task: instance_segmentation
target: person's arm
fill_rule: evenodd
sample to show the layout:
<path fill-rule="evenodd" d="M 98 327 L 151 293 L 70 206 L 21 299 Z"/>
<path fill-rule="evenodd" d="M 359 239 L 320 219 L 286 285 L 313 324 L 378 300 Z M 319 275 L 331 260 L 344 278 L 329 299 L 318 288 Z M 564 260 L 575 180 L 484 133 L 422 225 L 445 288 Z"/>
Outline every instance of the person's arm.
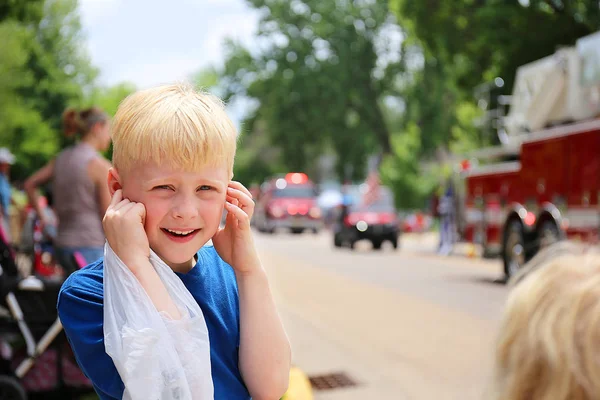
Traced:
<path fill-rule="evenodd" d="M 127 266 L 138 280 L 152 302 L 157 311 L 166 313 L 171 320 L 179 320 L 183 317 L 180 312 L 165 286 L 160 277 L 149 261 L 149 259 L 141 259 L 138 261 L 129 261 Z"/>
<path fill-rule="evenodd" d="M 92 181 L 96 190 L 99 207 L 99 213 L 101 217 L 104 215 L 111 201 L 111 197 L 109 189 L 107 185 L 107 179 L 111 165 L 109 161 L 101 157 L 96 157 L 89 162 L 88 167 L 88 175 Z"/>
<path fill-rule="evenodd" d="M 225 227 L 219 230 L 213 238 L 213 244 L 220 257 L 234 269 L 238 286 L 240 315 L 240 333 L 239 368 L 245 384 L 254 400 L 263 400 L 279 399 L 286 392 L 289 382 L 289 374 L 291 363 L 291 351 L 289 342 L 276 308 L 269 286 L 267 276 L 260 262 L 253 239 L 250 222 L 254 209 L 254 204 L 250 192 L 239 182 L 231 181 L 228 186 L 225 207 L 228 213 Z"/>
<path fill-rule="evenodd" d="M 289 382 L 289 372 L 291 365 L 291 351 L 289 342 L 275 305 L 266 274 L 262 266 L 258 265 L 250 274 L 236 273 L 238 285 L 240 310 L 240 339 L 239 360 L 240 370 L 245 383 L 254 400 L 264 400 L 279 399 L 286 392 Z"/>
<path fill-rule="evenodd" d="M 158 311 L 167 313 L 171 319 L 177 320 L 182 318 L 181 314 L 155 269 L 152 266 L 149 259 L 150 251 L 148 240 L 143 224 L 146 212 L 144 205 L 140 203 L 136 203 L 123 198 L 122 190 L 116 190 L 103 219 L 103 226 L 108 243 L 114 252 L 136 277 Z"/>
<path fill-rule="evenodd" d="M 72 286 L 66 282 L 59 295 L 57 306 L 59 317 L 78 364 L 83 372 L 93 383 L 97 392 L 104 399 L 110 398 L 121 399 L 124 391 L 124 385 L 112 360 L 105 350 L 103 326 L 103 299 L 101 293 L 94 293 L 76 285 Z"/>
<path fill-rule="evenodd" d="M 31 205 L 35 210 L 40 219 L 44 220 L 44 214 L 41 208 L 39 203 L 38 198 L 37 188 L 41 185 L 48 182 L 52 177 L 54 170 L 54 160 L 52 160 L 43 167 L 37 171 L 30 177 L 26 180 L 24 184 L 24 188 L 27 194 L 29 201 Z"/>

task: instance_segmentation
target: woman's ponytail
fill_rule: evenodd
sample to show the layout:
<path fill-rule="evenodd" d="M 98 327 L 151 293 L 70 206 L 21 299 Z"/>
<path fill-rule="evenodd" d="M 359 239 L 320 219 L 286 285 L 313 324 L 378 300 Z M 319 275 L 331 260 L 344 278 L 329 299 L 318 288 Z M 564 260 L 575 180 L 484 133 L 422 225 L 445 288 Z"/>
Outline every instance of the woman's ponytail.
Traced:
<path fill-rule="evenodd" d="M 63 132 L 66 137 L 72 137 L 76 135 L 82 131 L 82 122 L 78 111 L 74 108 L 67 108 L 63 113 L 62 119 L 63 125 Z"/>
<path fill-rule="evenodd" d="M 66 137 L 72 137 L 78 134 L 84 135 L 91 129 L 94 124 L 107 121 L 108 117 L 106 113 L 97 107 L 93 107 L 80 111 L 79 111 L 74 108 L 67 108 L 63 113 L 62 119 L 63 125 L 63 132 Z"/>

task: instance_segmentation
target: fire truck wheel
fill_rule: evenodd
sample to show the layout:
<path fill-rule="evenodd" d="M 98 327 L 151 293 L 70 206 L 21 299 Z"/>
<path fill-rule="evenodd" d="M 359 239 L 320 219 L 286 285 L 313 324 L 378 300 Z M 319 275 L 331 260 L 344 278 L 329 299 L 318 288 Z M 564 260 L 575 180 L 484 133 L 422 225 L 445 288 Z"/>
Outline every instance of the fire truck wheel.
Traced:
<path fill-rule="evenodd" d="M 507 279 L 515 275 L 526 262 L 525 244 L 523 230 L 521 223 L 516 220 L 511 220 L 508 224 L 505 232 L 503 250 L 504 271 Z"/>
<path fill-rule="evenodd" d="M 339 234 L 335 233 L 334 236 L 334 247 L 338 247 L 336 248 L 342 247 L 342 242 L 339 236 Z"/>
<path fill-rule="evenodd" d="M 9 376 L 2 375 L 0 378 L 0 398 L 8 400 L 26 400 L 27 398 L 26 392 L 17 379 Z"/>
<path fill-rule="evenodd" d="M 549 246 L 559 241 L 560 239 L 560 233 L 557 226 L 555 222 L 549 220 L 545 220 L 540 226 L 538 231 L 539 247 L 540 250 Z"/>

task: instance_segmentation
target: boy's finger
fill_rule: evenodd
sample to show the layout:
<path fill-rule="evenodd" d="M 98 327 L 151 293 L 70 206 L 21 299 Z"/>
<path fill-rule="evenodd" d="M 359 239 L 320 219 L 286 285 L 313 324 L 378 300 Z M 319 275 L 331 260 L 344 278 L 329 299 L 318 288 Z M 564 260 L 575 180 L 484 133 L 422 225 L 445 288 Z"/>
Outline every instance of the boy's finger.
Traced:
<path fill-rule="evenodd" d="M 237 206 L 230 203 L 226 203 L 226 207 L 228 211 L 228 213 L 233 214 L 233 216 L 237 219 L 238 225 L 239 227 L 244 228 L 249 228 L 249 218 L 247 214 L 240 208 Z"/>
<path fill-rule="evenodd" d="M 226 226 L 230 226 L 235 224 L 237 219 L 236 218 L 233 214 L 229 208 L 230 202 L 226 202 L 225 207 L 225 208 L 227 211 L 226 221 L 225 222 Z"/>
<path fill-rule="evenodd" d="M 118 211 L 120 210 L 125 206 L 129 204 L 133 204 L 127 199 L 123 199 L 123 200 L 113 207 L 113 211 Z"/>
<path fill-rule="evenodd" d="M 242 192 L 240 191 L 236 191 L 239 193 L 235 193 L 240 196 L 238 197 L 233 197 L 231 192 L 228 196 L 227 195 L 228 200 L 234 204 L 238 205 L 244 210 L 253 210 L 255 204 L 253 200 Z M 237 204 L 231 200 L 230 199 L 236 200 Z M 230 189 L 230 192 L 236 190 L 234 189 Z"/>
<path fill-rule="evenodd" d="M 249 202 L 253 202 L 252 197 L 247 194 L 246 192 L 230 187 L 229 187 L 227 192 L 228 196 L 232 196 L 240 201 L 245 204 L 248 204 Z"/>
<path fill-rule="evenodd" d="M 111 199 L 111 201 L 109 204 L 109 208 L 116 206 L 122 199 L 122 189 L 121 191 L 120 189 L 115 191 Z"/>
<path fill-rule="evenodd" d="M 140 218 L 142 224 L 145 224 L 146 210 L 144 204 L 140 203 L 133 203 L 134 205 L 133 210 L 134 208 L 134 210 Z"/>
<path fill-rule="evenodd" d="M 253 198 L 252 194 L 251 193 L 244 185 L 239 182 L 235 181 L 231 181 L 230 183 L 230 187 L 232 187 L 243 192 L 251 198 Z"/>
<path fill-rule="evenodd" d="M 123 202 L 117 206 L 119 206 L 119 208 L 115 210 L 119 215 L 124 215 L 128 213 L 137 203 L 130 202 L 126 203 Z"/>

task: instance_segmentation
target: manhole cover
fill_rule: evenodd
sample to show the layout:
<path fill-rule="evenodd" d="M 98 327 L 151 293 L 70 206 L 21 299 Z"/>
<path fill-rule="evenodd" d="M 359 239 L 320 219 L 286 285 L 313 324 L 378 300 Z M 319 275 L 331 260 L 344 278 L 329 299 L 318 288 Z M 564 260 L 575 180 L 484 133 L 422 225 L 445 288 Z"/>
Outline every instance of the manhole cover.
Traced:
<path fill-rule="evenodd" d="M 340 372 L 334 373 L 309 377 L 310 382 L 314 390 L 327 390 L 348 387 L 356 386 L 358 384 L 354 381 L 344 373 Z"/>

